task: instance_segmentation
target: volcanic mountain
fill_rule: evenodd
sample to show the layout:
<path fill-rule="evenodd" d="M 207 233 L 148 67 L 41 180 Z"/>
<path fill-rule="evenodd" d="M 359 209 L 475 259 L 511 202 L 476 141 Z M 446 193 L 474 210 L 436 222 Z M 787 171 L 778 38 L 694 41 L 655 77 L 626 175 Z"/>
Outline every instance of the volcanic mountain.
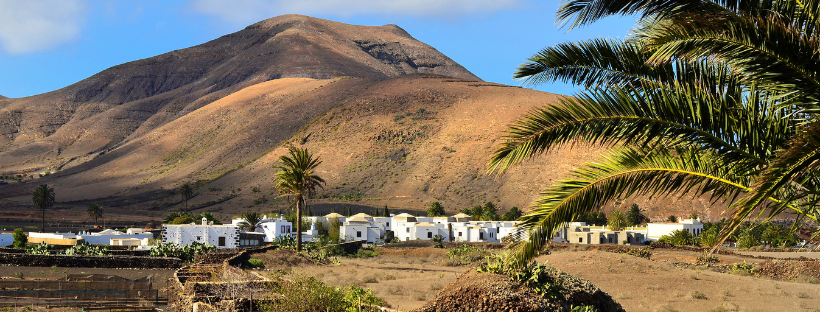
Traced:
<path fill-rule="evenodd" d="M 420 210 L 433 201 L 441 201 L 449 213 L 491 200 L 503 208 L 528 206 L 541 190 L 581 163 L 592 159 L 602 151 L 594 148 L 563 149 L 517 167 L 500 177 L 485 174 L 485 166 L 506 125 L 535 108 L 557 101 L 559 95 L 485 82 L 443 54 L 417 40 L 397 26 L 356 26 L 297 15 L 285 15 L 259 22 L 237 32 L 197 46 L 115 66 L 65 88 L 26 98 L 0 99 L 0 172 L 9 183 L 0 188 L 0 206 L 21 208 L 30 202 L 30 191 L 43 182 L 54 187 L 59 205 L 71 207 L 97 201 L 122 213 L 145 211 L 158 215 L 180 208 L 180 200 L 174 190 L 183 182 L 194 183 L 197 196 L 189 201 L 195 209 L 235 214 L 244 210 L 269 211 L 286 207 L 285 199 L 277 198 L 271 183 L 275 164 L 290 144 L 311 149 L 323 160 L 318 172 L 328 183 L 312 202 Z"/>

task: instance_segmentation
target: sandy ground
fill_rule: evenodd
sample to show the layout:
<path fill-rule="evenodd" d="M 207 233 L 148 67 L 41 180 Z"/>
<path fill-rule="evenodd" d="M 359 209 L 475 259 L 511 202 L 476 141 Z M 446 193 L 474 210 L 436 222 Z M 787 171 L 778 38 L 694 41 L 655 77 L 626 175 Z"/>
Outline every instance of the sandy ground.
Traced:
<path fill-rule="evenodd" d="M 820 285 L 802 282 L 778 281 L 750 276 L 741 276 L 702 270 L 677 268 L 673 262 L 694 262 L 698 254 L 693 252 L 665 250 L 655 250 L 653 260 L 594 250 L 573 251 L 567 250 L 539 257 L 538 261 L 545 262 L 576 276 L 587 279 L 613 297 L 628 311 L 664 311 L 801 311 L 820 312 Z M 373 289 L 374 293 L 388 302 L 394 309 L 405 311 L 422 306 L 426 301 L 434 298 L 437 291 L 453 281 L 464 271 L 473 268 L 462 266 L 453 267 L 444 265 L 446 250 L 430 248 L 410 249 L 380 249 L 383 253 L 374 258 L 358 259 L 340 258 L 340 265 L 328 265 L 324 266 L 302 265 L 291 267 L 292 272 L 314 276 L 332 286 L 347 286 L 354 284 Z M 721 256 L 721 263 L 756 262 L 760 260 L 735 256 Z"/>
<path fill-rule="evenodd" d="M 765 252 L 743 251 L 737 251 L 738 253 L 746 255 L 755 256 L 761 256 L 779 258 L 793 258 L 804 257 L 814 259 L 820 259 L 820 252 Z"/>

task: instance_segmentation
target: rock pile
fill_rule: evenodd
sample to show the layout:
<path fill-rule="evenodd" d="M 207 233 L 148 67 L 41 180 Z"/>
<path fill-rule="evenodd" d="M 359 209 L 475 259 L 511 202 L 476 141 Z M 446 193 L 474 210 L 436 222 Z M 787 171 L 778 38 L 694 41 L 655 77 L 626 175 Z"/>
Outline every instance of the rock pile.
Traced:
<path fill-rule="evenodd" d="M 470 270 L 461 276 L 457 280 L 440 291 L 435 299 L 429 302 L 425 306 L 413 311 L 420 312 L 449 311 L 509 311 L 526 312 L 545 311 L 570 312 L 573 306 L 588 305 L 594 306 L 601 312 L 617 312 L 625 310 L 608 295 L 587 281 L 572 276 L 559 270 L 550 267 L 550 275 L 558 290 L 556 294 L 539 295 L 532 289 L 520 283 L 513 281 L 509 276 L 491 273 L 480 273 L 474 270 Z"/>

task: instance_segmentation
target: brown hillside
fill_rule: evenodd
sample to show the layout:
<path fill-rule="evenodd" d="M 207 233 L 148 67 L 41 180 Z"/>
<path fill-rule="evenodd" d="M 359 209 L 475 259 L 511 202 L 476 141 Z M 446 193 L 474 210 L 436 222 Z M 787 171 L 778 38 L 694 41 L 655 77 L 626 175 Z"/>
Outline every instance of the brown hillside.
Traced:
<path fill-rule="evenodd" d="M 61 169 L 79 164 L 100 153 L 110 151 L 184 115 L 243 88 L 268 80 L 291 77 L 323 79 L 348 76 L 379 80 L 411 73 L 433 73 L 474 80 L 480 80 L 468 71 L 431 47 L 416 40 L 397 26 L 356 26 L 297 15 L 285 15 L 259 22 L 242 30 L 194 47 L 174 51 L 154 57 L 115 66 L 63 89 L 32 97 L 0 101 L 0 171 L 17 173 L 21 172 L 32 173 Z"/>

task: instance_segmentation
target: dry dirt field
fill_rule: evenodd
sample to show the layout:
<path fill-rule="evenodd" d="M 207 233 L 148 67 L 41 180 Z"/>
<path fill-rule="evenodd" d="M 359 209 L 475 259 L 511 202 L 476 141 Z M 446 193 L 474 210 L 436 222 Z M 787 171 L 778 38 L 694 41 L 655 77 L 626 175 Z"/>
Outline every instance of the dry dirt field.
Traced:
<path fill-rule="evenodd" d="M 784 281 L 714 272 L 703 268 L 681 268 L 675 262 L 687 262 L 694 263 L 698 252 L 654 249 L 653 261 L 633 256 L 583 248 L 566 248 L 538 258 L 538 262 L 543 262 L 589 281 L 609 294 L 628 311 L 682 311 L 820 311 L 820 285 L 802 281 Z M 327 265 L 319 266 L 298 262 L 288 265 L 278 261 L 270 269 L 282 269 L 295 273 L 311 275 L 333 286 L 347 286 L 354 284 L 373 289 L 374 293 L 388 302 L 395 310 L 406 311 L 420 307 L 427 301 L 434 298 L 437 291 L 453 281 L 470 266 L 445 266 L 446 250 L 427 247 L 423 248 L 383 248 L 377 249 L 381 254 L 374 258 L 339 258 L 340 265 Z M 730 264 L 744 261 L 757 263 L 762 260 L 736 256 L 720 255 L 721 264 Z"/>

